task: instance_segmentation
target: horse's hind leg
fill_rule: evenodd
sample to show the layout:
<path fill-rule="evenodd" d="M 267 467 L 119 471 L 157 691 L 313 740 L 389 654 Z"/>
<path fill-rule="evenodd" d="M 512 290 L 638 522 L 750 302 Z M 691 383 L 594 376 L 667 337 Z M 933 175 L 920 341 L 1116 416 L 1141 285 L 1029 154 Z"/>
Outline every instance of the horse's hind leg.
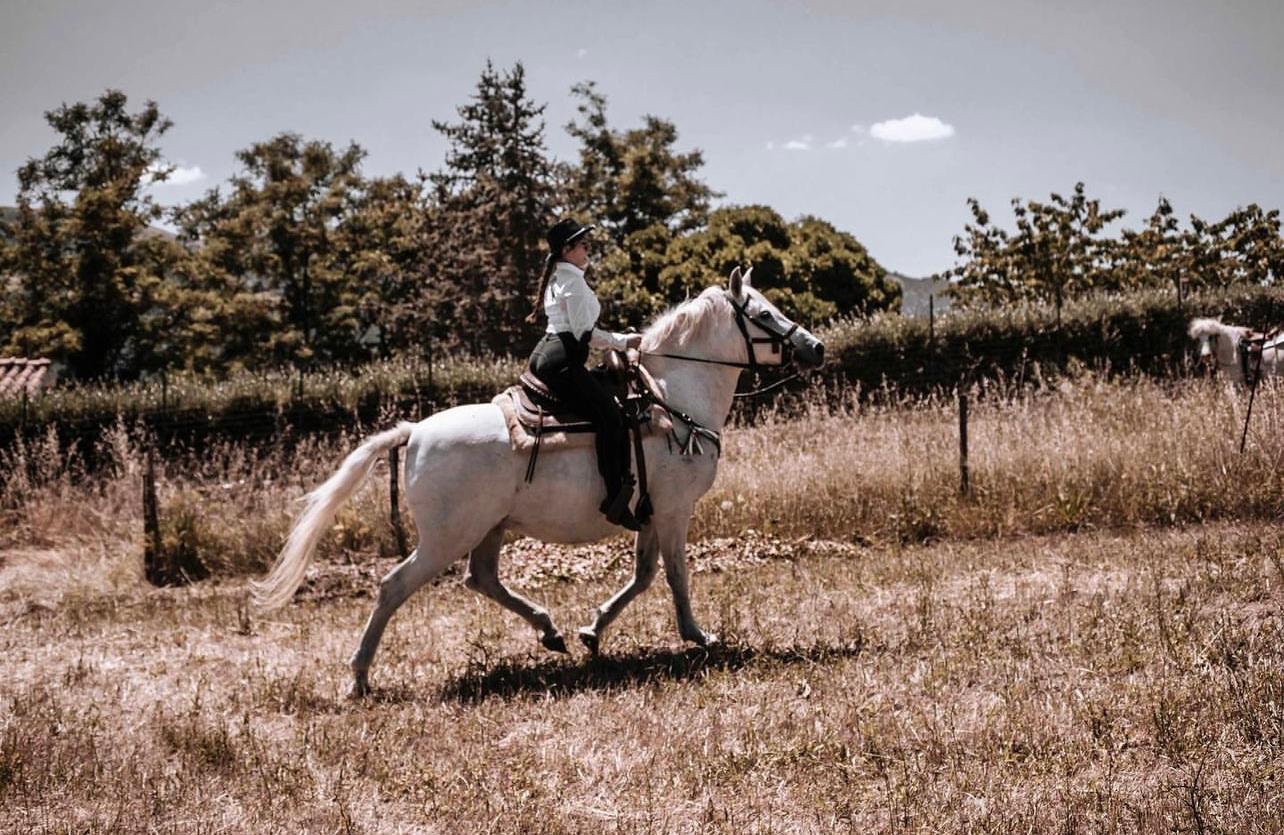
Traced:
<path fill-rule="evenodd" d="M 524 597 L 511 591 L 503 584 L 498 575 L 498 564 L 504 531 L 502 527 L 495 527 L 470 554 L 465 586 L 489 598 L 523 618 L 541 633 L 540 642 L 546 649 L 564 653 L 568 651 L 563 637 L 552 621 L 547 610 Z"/>
<path fill-rule="evenodd" d="M 592 625 L 583 627 L 577 632 L 580 639 L 592 654 L 597 654 L 602 633 L 634 598 L 650 586 L 656 574 L 658 565 L 658 541 L 655 524 L 646 524 L 638 534 L 635 543 L 635 563 L 633 576 L 627 584 L 596 610 L 596 616 Z"/>
<path fill-rule="evenodd" d="M 365 626 L 359 645 L 350 662 L 354 678 L 349 695 L 358 698 L 369 693 L 368 671 L 388 621 L 399 607 L 416 591 L 427 582 L 442 573 L 460 554 L 451 555 L 427 545 L 421 540 L 415 551 L 385 576 L 381 582 L 375 606 Z"/>

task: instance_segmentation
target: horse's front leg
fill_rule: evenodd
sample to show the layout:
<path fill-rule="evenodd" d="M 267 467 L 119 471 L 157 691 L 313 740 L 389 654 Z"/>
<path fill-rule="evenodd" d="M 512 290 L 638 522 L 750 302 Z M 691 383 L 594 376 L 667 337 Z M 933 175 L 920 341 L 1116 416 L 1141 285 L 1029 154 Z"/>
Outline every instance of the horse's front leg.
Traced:
<path fill-rule="evenodd" d="M 633 576 L 627 584 L 597 609 L 593 624 L 581 628 L 578 633 L 580 640 L 593 654 L 597 654 L 602 633 L 634 598 L 649 587 L 653 581 L 657 570 L 659 551 L 655 520 L 642 527 L 635 540 L 635 563 Z"/>
<path fill-rule="evenodd" d="M 672 592 L 680 636 L 703 647 L 718 643 L 717 635 L 703 631 L 698 625 L 693 614 L 690 602 L 688 569 L 685 557 L 685 548 L 690 515 L 686 514 L 679 517 L 681 521 L 663 531 L 660 538 L 660 549 L 663 556 L 666 578 Z"/>

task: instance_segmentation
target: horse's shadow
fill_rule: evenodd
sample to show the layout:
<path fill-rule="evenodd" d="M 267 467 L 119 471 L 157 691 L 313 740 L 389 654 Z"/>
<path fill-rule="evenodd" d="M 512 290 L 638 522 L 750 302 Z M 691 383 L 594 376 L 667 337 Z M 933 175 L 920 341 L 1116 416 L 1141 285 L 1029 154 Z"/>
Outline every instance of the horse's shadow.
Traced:
<path fill-rule="evenodd" d="M 664 650 L 643 647 L 625 654 L 601 655 L 578 659 L 549 659 L 532 663 L 526 659 L 506 659 L 496 663 L 472 664 L 462 673 L 447 680 L 439 691 L 442 702 L 477 703 L 490 698 L 513 699 L 530 693 L 553 698 L 563 698 L 586 691 L 608 691 L 665 681 L 683 681 L 697 679 L 715 671 L 736 671 L 754 665 L 809 665 L 858 657 L 865 647 L 859 639 L 839 644 L 756 648 L 734 640 L 703 648 Z"/>

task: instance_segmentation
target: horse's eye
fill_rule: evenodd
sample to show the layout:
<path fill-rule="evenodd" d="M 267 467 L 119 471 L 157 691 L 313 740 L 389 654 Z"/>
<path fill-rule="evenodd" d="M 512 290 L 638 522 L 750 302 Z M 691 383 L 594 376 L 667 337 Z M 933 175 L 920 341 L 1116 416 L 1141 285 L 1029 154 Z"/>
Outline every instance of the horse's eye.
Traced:
<path fill-rule="evenodd" d="M 761 310 L 757 315 L 759 319 L 766 320 L 770 319 L 770 312 L 765 310 Z"/>

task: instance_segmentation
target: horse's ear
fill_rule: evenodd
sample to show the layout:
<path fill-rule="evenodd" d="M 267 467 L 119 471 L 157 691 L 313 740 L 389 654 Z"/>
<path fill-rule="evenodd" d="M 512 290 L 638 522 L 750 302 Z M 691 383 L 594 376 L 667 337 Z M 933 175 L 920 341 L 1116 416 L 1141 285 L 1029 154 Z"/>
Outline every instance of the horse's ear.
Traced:
<path fill-rule="evenodd" d="M 740 267 L 736 265 L 731 272 L 729 280 L 729 289 L 733 298 L 738 298 L 742 295 L 743 289 L 743 278 L 741 272 Z"/>
<path fill-rule="evenodd" d="M 742 281 L 744 286 L 748 287 L 752 286 L 751 281 L 752 267 L 747 268 L 742 275 Z"/>

